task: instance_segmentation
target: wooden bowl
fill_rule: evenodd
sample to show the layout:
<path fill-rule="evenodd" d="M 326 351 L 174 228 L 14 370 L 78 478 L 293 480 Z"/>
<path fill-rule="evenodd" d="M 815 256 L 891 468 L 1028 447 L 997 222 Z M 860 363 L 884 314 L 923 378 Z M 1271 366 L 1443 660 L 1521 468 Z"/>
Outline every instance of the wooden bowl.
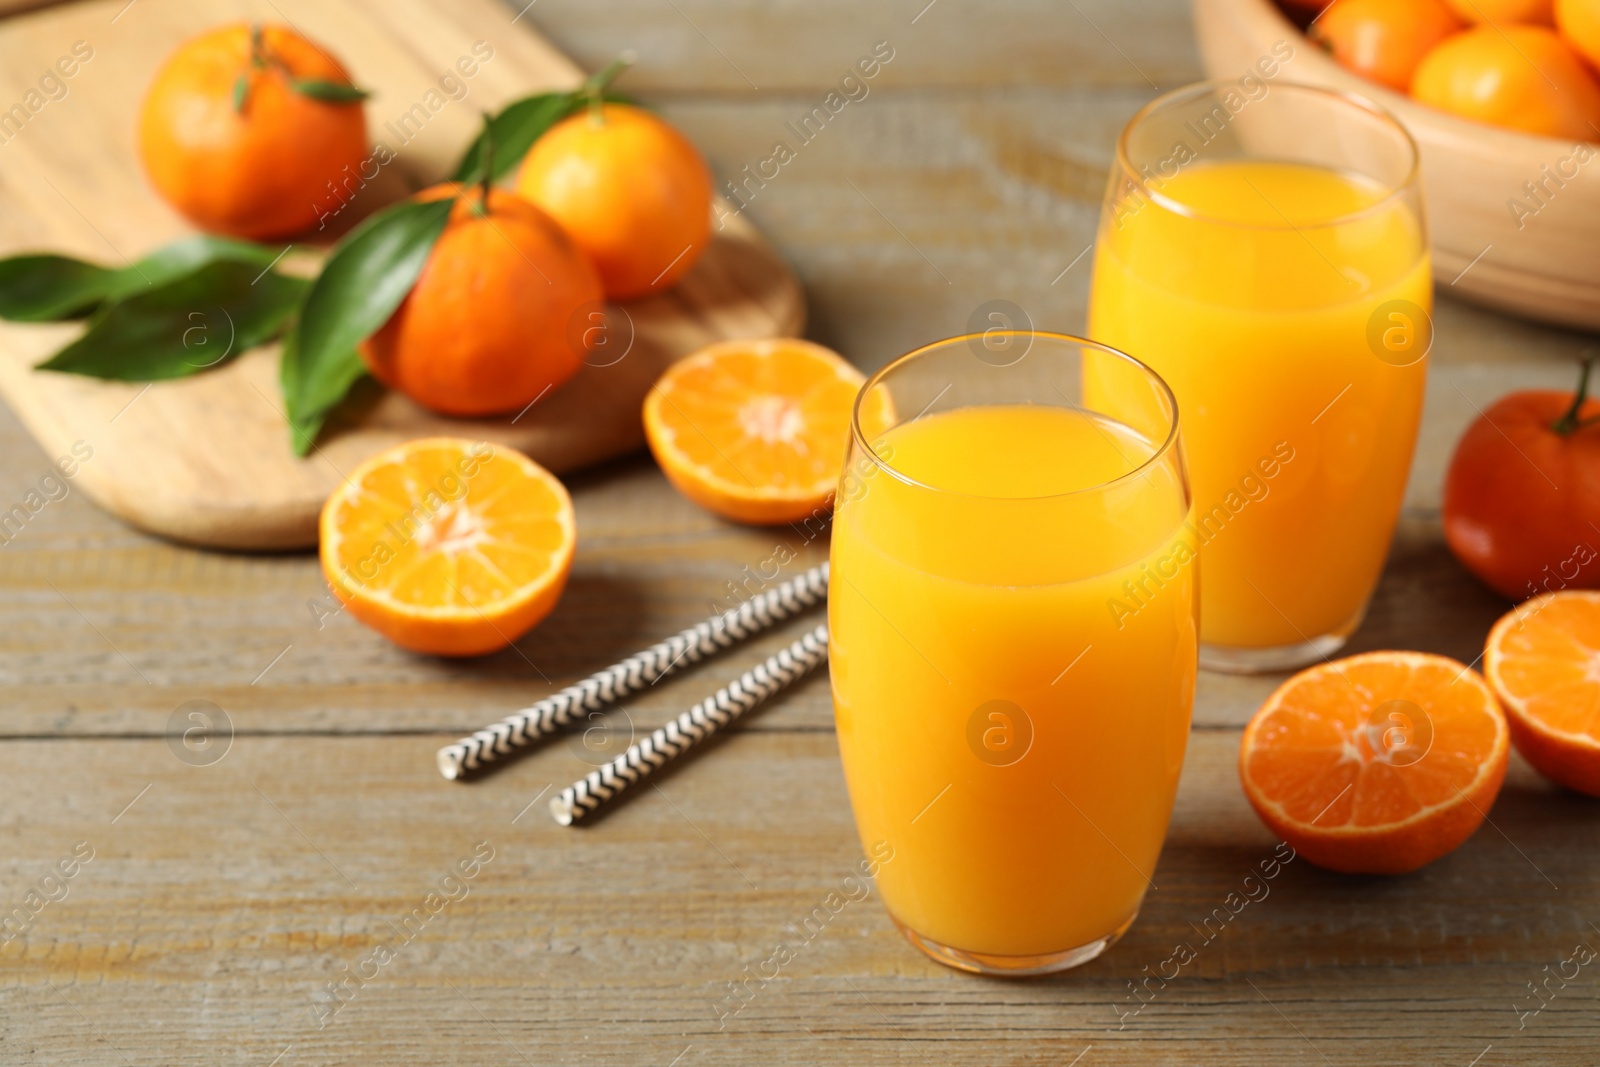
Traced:
<path fill-rule="evenodd" d="M 1420 146 L 1424 194 L 1431 232 L 1435 275 L 1440 289 L 1494 308 L 1561 325 L 1600 329 L 1600 148 L 1491 127 L 1437 111 L 1341 68 L 1292 24 L 1270 0 L 1192 0 L 1202 60 L 1211 79 L 1236 79 L 1278 67 L 1270 81 L 1293 81 L 1351 92 L 1367 97 L 1397 116 Z"/>

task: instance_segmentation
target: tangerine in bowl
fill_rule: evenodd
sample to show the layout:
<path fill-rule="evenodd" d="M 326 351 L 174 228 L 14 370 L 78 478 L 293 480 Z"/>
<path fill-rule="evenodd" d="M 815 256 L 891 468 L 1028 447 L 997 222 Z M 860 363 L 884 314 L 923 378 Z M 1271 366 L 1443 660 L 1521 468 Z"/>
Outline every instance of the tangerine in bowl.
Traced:
<path fill-rule="evenodd" d="M 1452 293 L 1492 308 L 1556 324 L 1587 329 L 1600 328 L 1600 143 L 1600 120 L 1591 91 L 1600 78 L 1579 60 L 1581 32 L 1590 32 L 1600 54 L 1600 12 L 1574 1 L 1567 21 L 1572 30 L 1553 43 L 1556 32 L 1540 22 L 1467 26 L 1438 43 L 1419 63 L 1416 77 L 1428 80 L 1430 98 L 1481 109 L 1477 120 L 1423 102 L 1406 93 L 1348 69 L 1300 28 L 1310 22 L 1313 35 L 1350 0 L 1339 0 L 1313 15 L 1314 5 L 1295 5 L 1292 12 L 1269 0 L 1192 0 L 1198 43 L 1208 76 L 1237 84 L 1242 107 L 1229 121 L 1249 123 L 1250 103 L 1278 83 L 1299 82 L 1366 97 L 1395 115 L 1418 144 L 1436 275 Z M 1557 87 L 1504 64 L 1528 61 L 1486 38 L 1501 26 L 1518 42 L 1538 40 L 1539 55 L 1557 56 L 1559 69 L 1546 62 Z M 1481 122 L 1497 111 L 1537 117 L 1538 132 Z M 1328 138 L 1356 155 L 1364 150 L 1357 130 L 1329 129 Z M 1477 99 L 1478 83 L 1497 79 L 1517 97 Z M 1458 19 L 1455 3 L 1439 0 Z M 1561 100 L 1561 85 L 1572 90 Z"/>

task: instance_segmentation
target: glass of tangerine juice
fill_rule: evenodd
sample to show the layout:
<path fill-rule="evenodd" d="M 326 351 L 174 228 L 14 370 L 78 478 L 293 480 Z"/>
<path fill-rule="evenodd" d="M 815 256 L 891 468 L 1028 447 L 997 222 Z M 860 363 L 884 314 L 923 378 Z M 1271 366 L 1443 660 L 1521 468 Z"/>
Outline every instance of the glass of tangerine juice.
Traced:
<path fill-rule="evenodd" d="M 1363 98 L 1300 85 L 1254 81 L 1201 83 L 1159 97 L 1136 115 L 1121 135 L 1101 217 L 1090 300 L 1089 335 L 1147 362 L 1170 384 L 1185 415 L 1185 441 L 1196 505 L 1193 532 L 1203 559 L 1200 663 L 1209 668 L 1243 671 L 1295 668 L 1333 653 L 1359 624 L 1380 573 L 1396 523 L 1417 436 L 1431 340 L 1431 269 L 1416 146 L 1396 119 Z M 1161 579 L 1150 575 L 1126 589 L 1120 610 L 1135 611 Z"/>
<path fill-rule="evenodd" d="M 873 374 L 856 400 L 849 457 L 837 496 L 831 546 L 830 671 L 841 756 L 860 837 L 869 854 L 882 857 L 877 883 L 891 916 L 914 945 L 941 962 L 974 972 L 1019 975 L 1058 971 L 1096 957 L 1133 923 L 1162 848 L 1187 739 L 1197 661 L 1197 593 L 1190 503 L 1173 394 L 1155 372 L 1120 351 L 1058 334 L 993 330 L 926 345 Z M 1126 585 L 1151 568 L 1170 576 L 1131 613 L 1111 610 Z"/>

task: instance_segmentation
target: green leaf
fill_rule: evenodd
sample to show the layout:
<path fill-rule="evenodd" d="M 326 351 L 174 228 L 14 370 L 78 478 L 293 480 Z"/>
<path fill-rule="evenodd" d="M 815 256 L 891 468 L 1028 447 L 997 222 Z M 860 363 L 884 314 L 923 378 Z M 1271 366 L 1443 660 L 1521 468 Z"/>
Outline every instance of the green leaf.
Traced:
<path fill-rule="evenodd" d="M 287 414 L 291 433 L 291 442 L 294 453 L 300 457 L 307 454 L 326 420 L 348 394 L 352 387 L 368 373 L 356 350 L 352 348 L 334 357 L 324 359 L 321 373 L 306 386 L 298 404 L 290 404 Z M 292 330 L 285 335 L 280 358 L 280 372 L 286 400 L 290 389 L 288 378 L 292 367 L 303 367 L 303 360 L 298 351 L 298 330 Z"/>
<path fill-rule="evenodd" d="M 593 101 L 634 104 L 633 98 L 608 91 L 612 81 L 634 62 L 633 53 L 625 52 L 573 90 L 537 94 L 514 101 L 494 117 L 486 120 L 485 128 L 469 147 L 454 172 L 453 179 L 462 183 L 493 182 L 517 165 L 533 145 L 550 127 Z M 484 176 L 485 145 L 492 145 L 491 172 Z"/>
<path fill-rule="evenodd" d="M 482 157 L 487 135 L 493 138 L 493 173 L 488 176 L 490 181 L 497 180 L 518 165 L 533 145 L 551 126 L 583 109 L 588 104 L 583 89 L 570 92 L 537 94 L 515 101 L 490 120 L 487 129 L 476 138 L 461 158 L 451 178 L 468 185 L 482 180 Z M 604 102 L 639 106 L 636 100 L 626 94 L 607 92 L 600 96 Z"/>
<path fill-rule="evenodd" d="M 121 269 L 107 268 L 56 254 L 30 254 L 0 260 L 0 318 L 24 322 L 57 321 L 85 316 L 104 304 L 140 291 L 163 285 L 206 264 L 224 260 L 252 263 L 264 271 L 279 254 L 266 247 L 232 239 L 197 236 L 163 247 L 137 263 Z"/>
<path fill-rule="evenodd" d="M 583 103 L 582 98 L 574 92 L 549 92 L 523 98 L 513 102 L 490 120 L 486 128 L 471 144 L 458 164 L 453 175 L 454 180 L 466 183 L 481 181 L 484 149 L 487 137 L 492 137 L 494 145 L 493 173 L 488 176 L 493 182 L 516 166 L 538 138 L 557 122 L 576 111 Z"/>
<path fill-rule="evenodd" d="M 43 369 L 125 381 L 150 381 L 185 377 L 216 365 L 231 356 L 268 341 L 281 330 L 310 286 L 307 281 L 260 270 L 255 263 L 239 260 L 218 260 L 103 307 L 91 320 L 87 332 L 38 366 Z"/>
<path fill-rule="evenodd" d="M 248 74 L 240 74 L 235 81 L 232 90 L 232 103 L 236 113 L 243 114 L 245 110 L 250 84 Z"/>
<path fill-rule="evenodd" d="M 355 346 L 382 327 L 410 292 L 447 223 L 456 200 L 407 201 L 372 215 L 338 245 L 308 294 L 291 340 L 283 350 L 280 377 L 296 455 L 306 455 L 324 420 L 364 371 Z"/>
<path fill-rule="evenodd" d="M 355 103 L 363 101 L 370 96 L 369 92 L 351 84 L 322 79 L 293 78 L 289 83 L 292 90 L 310 98 L 329 103 Z"/>
<path fill-rule="evenodd" d="M 275 263 L 285 251 L 235 239 L 198 235 L 174 242 L 159 249 L 130 266 L 117 271 L 117 281 L 106 299 L 115 300 L 134 294 L 142 290 L 160 287 L 213 262 L 236 262 L 255 265 L 259 274 Z"/>
<path fill-rule="evenodd" d="M 50 254 L 27 254 L 0 260 L 0 318 L 20 322 L 49 322 L 78 317 L 91 311 L 103 301 L 116 285 L 119 272 L 68 257 Z"/>

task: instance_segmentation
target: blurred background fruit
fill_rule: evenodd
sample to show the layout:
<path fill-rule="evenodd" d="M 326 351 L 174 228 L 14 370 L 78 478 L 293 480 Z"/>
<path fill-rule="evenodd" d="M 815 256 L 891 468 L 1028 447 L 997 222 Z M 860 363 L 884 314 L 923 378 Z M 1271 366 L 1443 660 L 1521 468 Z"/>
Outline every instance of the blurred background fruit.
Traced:
<path fill-rule="evenodd" d="M 139 117 L 137 148 L 151 183 L 167 202 L 203 230 L 249 238 L 285 237 L 304 232 L 340 203 L 332 188 L 349 174 L 357 174 L 369 148 L 361 93 L 329 51 L 286 27 L 238 23 L 210 30 L 185 42 L 166 60 L 147 91 Z"/>
<path fill-rule="evenodd" d="M 1545 136 L 1577 140 L 1600 140 L 1600 83 L 1591 64 L 1600 61 L 1600 0 L 1463 0 L 1334 0 L 1330 5 L 1303 0 L 1277 0 L 1282 10 L 1330 53 L 1342 68 L 1436 108 L 1476 121 Z"/>
<path fill-rule="evenodd" d="M 1600 86 L 1582 60 L 1553 30 L 1533 25 L 1482 25 L 1453 36 L 1429 52 L 1416 71 L 1411 93 L 1418 101 L 1470 119 L 1550 137 L 1579 141 L 1600 139 Z"/>
<path fill-rule="evenodd" d="M 594 262 L 609 298 L 619 300 L 645 296 L 671 287 L 692 268 L 710 240 L 712 183 L 709 170 L 697 149 L 673 127 L 650 112 L 632 105 L 608 103 L 591 107 L 556 124 L 533 144 L 523 162 L 516 181 L 517 192 L 555 217 Z"/>
<path fill-rule="evenodd" d="M 1525 122 L 1515 92 L 1561 96 L 1526 58 L 1502 47 L 1500 60 L 1517 62 L 1518 69 L 1490 64 L 1480 71 L 1481 85 L 1468 76 L 1459 107 L 1470 115 L 1452 113 L 1346 68 L 1329 50 L 1295 32 L 1308 26 L 1313 35 L 1345 0 L 1337 0 L 1314 24 L 1308 9 L 1290 0 L 1192 0 L 1197 41 L 1209 77 L 1237 81 L 1245 70 L 1268 82 L 1291 81 L 1369 97 L 1400 120 L 1419 146 L 1435 274 L 1450 283 L 1450 293 L 1498 310 L 1580 329 L 1600 329 L 1600 169 L 1595 164 L 1600 133 L 1585 124 L 1594 104 L 1595 73 L 1569 53 L 1560 64 L 1575 87 L 1566 107 L 1540 105 L 1546 116 L 1555 112 L 1570 127 L 1583 127 L 1574 136 L 1557 138 L 1488 122 L 1504 111 L 1513 123 Z M 1489 27 L 1469 26 L 1439 42 L 1434 51 L 1450 49 L 1461 37 Z M 1355 130 L 1329 131 L 1330 143 L 1355 135 Z M 1548 28 L 1499 24 L 1506 31 Z M 1540 82 L 1528 89 L 1524 77 Z"/>
<path fill-rule="evenodd" d="M 1473 23 L 1487 23 L 1501 26 L 1520 23 L 1530 23 L 1548 25 L 1552 24 L 1552 0 L 1445 0 L 1461 19 Z"/>
<path fill-rule="evenodd" d="M 1311 37 L 1324 45 L 1342 66 L 1403 93 L 1410 90 L 1413 74 L 1425 55 L 1440 41 L 1461 29 L 1463 24 L 1440 0 L 1339 0 L 1311 27 Z"/>
<path fill-rule="evenodd" d="M 1480 414 L 1459 440 L 1447 470 L 1443 498 L 1443 524 L 1447 544 L 1460 562 L 1498 593 L 1517 601 L 1552 589 L 1600 587 L 1600 561 L 1591 545 L 1600 540 L 1600 401 L 1586 397 L 1592 360 L 1584 364 L 1577 393 L 1554 390 L 1521 391 L 1504 396 Z"/>
<path fill-rule="evenodd" d="M 1555 17 L 1558 30 L 1568 43 L 1582 55 L 1593 68 L 1600 68 L 1600 0 L 1556 0 Z"/>
<path fill-rule="evenodd" d="M 511 192 L 495 189 L 486 199 L 475 188 L 464 193 L 409 295 L 383 327 L 358 347 L 363 361 L 379 381 L 401 391 L 425 407 L 445 414 L 471 416 L 516 412 L 569 379 L 581 367 L 589 333 L 570 328 L 585 309 L 598 309 L 604 293 L 593 265 L 556 222 L 537 207 Z M 459 186 L 444 183 L 418 195 L 425 201 L 458 194 Z"/>

